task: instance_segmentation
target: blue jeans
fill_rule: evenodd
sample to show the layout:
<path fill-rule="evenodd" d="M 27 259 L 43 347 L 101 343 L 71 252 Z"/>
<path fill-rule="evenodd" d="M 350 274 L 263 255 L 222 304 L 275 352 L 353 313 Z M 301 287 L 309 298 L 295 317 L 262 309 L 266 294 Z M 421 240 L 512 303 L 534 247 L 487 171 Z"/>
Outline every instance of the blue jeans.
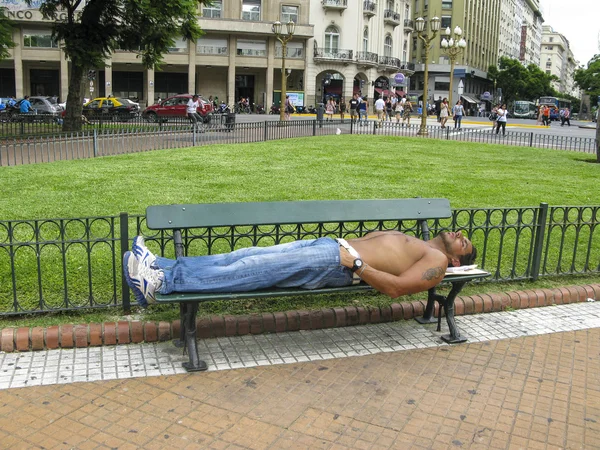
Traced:
<path fill-rule="evenodd" d="M 454 128 L 461 128 L 462 115 L 456 115 Z"/>
<path fill-rule="evenodd" d="M 368 114 L 366 110 L 359 110 L 359 123 L 362 124 L 364 117 L 364 121 L 367 122 L 368 120 Z"/>
<path fill-rule="evenodd" d="M 174 292 L 205 293 L 243 292 L 276 287 L 284 288 L 295 287 L 314 289 L 325 287 L 338 287 L 351 285 L 353 276 L 350 269 L 340 264 L 339 244 L 331 238 L 322 238 L 314 240 L 303 240 L 267 247 L 253 247 L 241 249 L 225 254 L 191 257 L 182 257 L 174 260 L 158 256 L 154 265 L 164 271 L 164 280 L 159 292 L 163 294 L 169 294 Z"/>

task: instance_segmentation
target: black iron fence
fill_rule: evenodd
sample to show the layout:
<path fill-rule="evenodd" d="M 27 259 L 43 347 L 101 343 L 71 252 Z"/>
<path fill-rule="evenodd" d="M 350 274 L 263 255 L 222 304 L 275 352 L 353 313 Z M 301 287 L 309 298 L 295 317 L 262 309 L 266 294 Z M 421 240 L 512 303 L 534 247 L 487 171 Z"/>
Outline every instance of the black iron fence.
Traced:
<path fill-rule="evenodd" d="M 173 258 L 172 237 L 167 233 L 147 230 L 144 216 L 123 214 L 119 216 L 8 221 L 0 222 L 0 315 L 7 315 L 49 311 L 77 310 L 119 306 L 129 310 L 130 294 L 122 279 L 122 254 L 129 249 L 131 238 L 139 233 L 145 235 L 151 251 Z M 545 275 L 600 274 L 600 206 L 549 206 L 543 203 L 536 207 L 460 209 L 454 211 L 451 218 L 430 223 L 433 234 L 445 230 L 464 230 L 479 249 L 478 264 L 493 274 L 489 281 L 534 280 Z M 223 253 L 243 246 L 276 244 L 284 240 L 324 236 L 340 236 L 351 237 L 375 230 L 393 229 L 419 236 L 420 231 L 414 221 L 384 223 L 275 225 L 268 227 L 225 227 L 188 230 L 184 237 L 186 255 Z"/>
<path fill-rule="evenodd" d="M 0 137 L 0 166 L 10 166 L 73 159 L 79 159 L 163 149 L 220 144 L 248 143 L 281 139 L 338 134 L 365 134 L 395 136 L 420 137 L 417 117 L 411 125 L 386 120 L 380 127 L 375 120 L 365 120 L 355 123 L 347 120 L 296 120 L 283 122 L 275 121 L 236 123 L 234 115 L 214 116 L 212 122 L 194 127 L 188 122 L 179 122 L 132 124 L 118 124 L 111 127 L 95 128 L 75 133 L 52 133 Z M 450 128 L 443 129 L 438 126 L 427 126 L 427 138 L 483 143 L 544 148 L 591 153 L 597 153 L 596 139 L 535 133 L 519 131 L 507 131 L 505 135 L 492 132 L 491 127 L 481 128 L 464 128 L 458 132 Z"/>

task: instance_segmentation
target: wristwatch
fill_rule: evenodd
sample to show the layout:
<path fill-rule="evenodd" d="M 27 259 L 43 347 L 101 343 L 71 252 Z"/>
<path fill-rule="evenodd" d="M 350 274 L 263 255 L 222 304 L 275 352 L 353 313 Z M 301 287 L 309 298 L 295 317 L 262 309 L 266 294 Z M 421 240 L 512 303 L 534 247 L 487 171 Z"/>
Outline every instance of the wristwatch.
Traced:
<path fill-rule="evenodd" d="M 351 269 L 352 272 L 355 272 L 363 267 L 363 261 L 359 258 L 355 258 L 357 259 L 354 259 L 352 268 Z"/>

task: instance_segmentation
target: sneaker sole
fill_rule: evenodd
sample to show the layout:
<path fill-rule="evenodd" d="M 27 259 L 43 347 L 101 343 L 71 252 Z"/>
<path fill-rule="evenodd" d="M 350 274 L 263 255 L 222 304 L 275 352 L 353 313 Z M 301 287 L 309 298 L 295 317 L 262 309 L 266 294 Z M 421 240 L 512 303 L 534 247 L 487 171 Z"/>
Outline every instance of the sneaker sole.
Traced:
<path fill-rule="evenodd" d="M 148 303 L 142 292 L 136 285 L 129 275 L 128 266 L 129 259 L 132 257 L 136 258 L 135 257 L 132 252 L 128 251 L 123 255 L 123 273 L 126 282 L 130 289 L 131 289 L 138 304 L 143 307 L 147 307 Z"/>

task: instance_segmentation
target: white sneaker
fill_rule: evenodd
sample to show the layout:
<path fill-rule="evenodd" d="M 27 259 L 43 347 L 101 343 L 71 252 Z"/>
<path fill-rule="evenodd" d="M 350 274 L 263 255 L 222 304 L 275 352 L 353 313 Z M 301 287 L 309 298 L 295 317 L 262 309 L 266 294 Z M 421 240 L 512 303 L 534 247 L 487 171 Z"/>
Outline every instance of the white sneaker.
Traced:
<path fill-rule="evenodd" d="M 156 257 L 145 245 L 144 237 L 140 235 L 141 236 L 136 236 L 133 240 L 132 251 L 133 253 L 140 263 L 146 267 L 153 267 Z"/>
<path fill-rule="evenodd" d="M 164 277 L 164 273 L 160 270 L 144 266 L 131 252 L 126 252 L 123 259 L 124 273 L 126 281 L 131 288 L 139 304 L 143 306 L 148 303 L 156 303 L 155 292 L 161 288 Z"/>

